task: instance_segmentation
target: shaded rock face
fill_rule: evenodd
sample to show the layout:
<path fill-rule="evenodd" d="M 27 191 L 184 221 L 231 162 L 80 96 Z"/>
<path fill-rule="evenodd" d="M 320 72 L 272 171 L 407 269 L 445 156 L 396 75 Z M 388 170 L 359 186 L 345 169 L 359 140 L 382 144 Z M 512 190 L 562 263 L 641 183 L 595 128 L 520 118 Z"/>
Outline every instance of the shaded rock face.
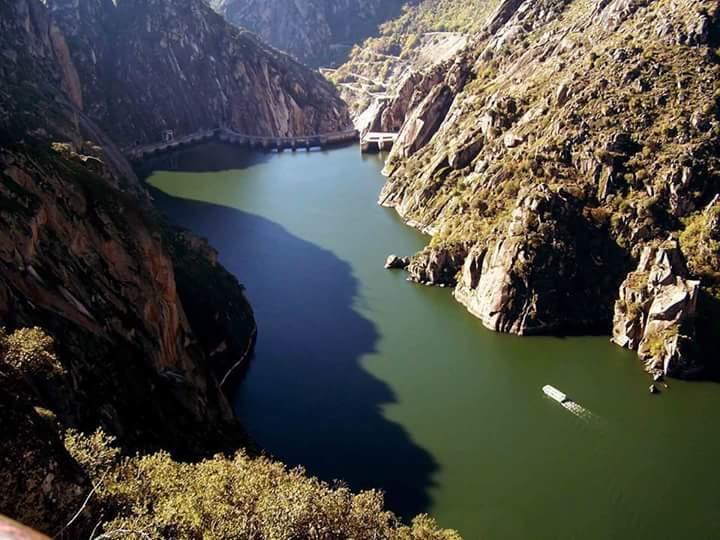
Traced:
<path fill-rule="evenodd" d="M 101 174 L 103 178 L 122 190 L 132 192 L 142 197 L 144 192 L 130 166 L 114 143 L 82 112 L 83 96 L 78 71 L 73 63 L 66 40 L 39 0 L 15 0 L 0 5 L 0 49 L 4 58 L 0 65 L 0 146 L 21 144 L 46 144 L 48 140 L 61 142 L 64 146 L 63 151 L 70 160 L 80 155 L 97 160 L 103 167 Z"/>
<path fill-rule="evenodd" d="M 194 335 L 205 353 L 209 367 L 223 389 L 242 374 L 252 354 L 257 332 L 252 310 L 237 279 L 218 263 L 218 254 L 205 240 L 197 238 L 191 233 L 168 226 L 163 230 L 163 237 L 173 262 L 178 293 Z"/>
<path fill-rule="evenodd" d="M 62 62 L 56 55 L 56 47 L 63 55 L 62 60 L 66 60 L 67 48 L 62 35 L 53 29 L 46 9 L 36 0 L 15 0 L 3 3 L 0 7 L 0 53 L 3 57 L 0 66 L 0 144 L 7 144 L 29 138 L 62 134 L 76 144 L 80 144 L 82 140 L 79 130 L 79 121 L 77 109 L 61 87 L 75 90 L 74 67 L 65 63 L 65 71 Z"/>
<path fill-rule="evenodd" d="M 224 125 L 246 134 L 290 136 L 341 131 L 351 125 L 346 107 L 333 87 L 319 74 L 311 71 L 287 56 L 264 45 L 250 33 L 232 26 L 200 0 L 124 0 L 116 4 L 109 0 L 93 0 L 79 3 L 73 0 L 52 0 L 50 4 L 53 20 L 66 36 L 73 62 L 77 69 L 82 88 L 84 110 L 122 146 L 159 141 L 163 130 L 173 129 L 176 136 Z"/>
<path fill-rule="evenodd" d="M 0 220 L 3 224 L 0 236 L 0 319 L 7 327 L 41 326 L 57 339 L 61 358 L 66 359 L 73 383 L 71 388 L 58 387 L 49 400 L 49 406 L 68 424 L 90 431 L 101 425 L 131 447 L 165 447 L 187 454 L 222 445 L 225 440 L 238 442 L 241 433 L 207 363 L 212 341 L 204 335 L 199 344 L 186 315 L 175 278 L 175 265 L 183 265 L 185 257 L 172 260 L 162 242 L 163 231 L 138 205 L 136 200 L 113 189 L 83 165 L 49 151 L 3 150 L 0 154 Z M 244 344 L 230 349 L 237 357 L 247 348 L 254 326 L 251 313 L 235 281 L 228 285 L 244 314 L 233 331 Z M 210 289 L 218 277 L 227 280 L 220 270 L 207 269 L 203 287 Z M 224 308 L 220 303 L 213 310 L 198 310 L 193 317 L 209 319 Z M 221 333 L 231 325 L 219 323 L 217 333 Z M 191 272 L 185 266 L 180 269 L 182 275 Z"/>
<path fill-rule="evenodd" d="M 400 13 L 404 0 L 298 0 L 291 2 L 284 0 L 211 0 L 211 4 L 231 22 L 255 32 L 265 41 L 280 49 L 289 53 L 310 66 L 325 66 L 334 65 L 343 59 L 352 45 L 375 33 L 380 23 Z"/>
<path fill-rule="evenodd" d="M 529 193 L 521 196 L 504 233 L 487 247 L 475 245 L 465 260 L 454 296 L 489 329 L 520 334 L 534 334 L 554 331 L 600 329 L 608 327 L 611 316 L 610 302 L 619 274 L 617 254 L 602 233 L 589 224 L 582 215 L 582 203 L 566 192 L 555 192 L 542 185 Z"/>
<path fill-rule="evenodd" d="M 643 250 L 637 269 L 628 275 L 620 288 L 619 298 L 615 305 L 612 341 L 621 346 L 637 350 L 649 371 L 661 370 L 665 375 L 680 377 L 690 377 L 697 374 L 701 367 L 693 360 L 690 349 L 700 289 L 700 281 L 690 279 L 683 256 L 676 242 L 671 241 L 659 248 L 647 247 Z"/>

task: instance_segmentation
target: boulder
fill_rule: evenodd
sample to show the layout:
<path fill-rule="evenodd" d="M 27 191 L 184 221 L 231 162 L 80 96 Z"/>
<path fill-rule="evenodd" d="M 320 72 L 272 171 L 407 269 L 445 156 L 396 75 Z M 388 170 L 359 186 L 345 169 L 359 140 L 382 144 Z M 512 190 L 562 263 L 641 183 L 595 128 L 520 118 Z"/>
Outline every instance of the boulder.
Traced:
<path fill-rule="evenodd" d="M 506 148 L 514 148 L 518 146 L 524 142 L 523 138 L 515 134 L 511 133 L 506 133 L 503 138 L 503 142 Z"/>
<path fill-rule="evenodd" d="M 394 254 L 392 254 L 387 257 L 384 267 L 387 269 L 405 269 L 408 265 L 410 261 L 408 257 L 400 257 Z"/>

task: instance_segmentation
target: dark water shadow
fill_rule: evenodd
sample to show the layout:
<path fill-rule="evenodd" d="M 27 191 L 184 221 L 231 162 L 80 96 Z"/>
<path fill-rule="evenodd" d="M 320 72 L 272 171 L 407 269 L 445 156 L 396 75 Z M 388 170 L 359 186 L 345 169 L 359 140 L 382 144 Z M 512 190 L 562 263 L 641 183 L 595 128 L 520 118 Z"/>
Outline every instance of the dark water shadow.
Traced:
<path fill-rule="evenodd" d="M 389 508 L 405 518 L 428 511 L 430 501 L 428 492 L 439 466 L 430 454 L 413 442 L 403 427 L 384 418 L 381 408 L 396 401 L 396 396 L 387 385 L 367 372 L 360 363 L 362 356 L 374 352 L 380 335 L 374 324 L 353 310 L 353 301 L 358 293 L 358 284 L 349 265 L 329 251 L 301 239 L 269 220 L 230 208 L 178 199 L 153 190 L 158 207 L 176 222 L 207 238 L 219 250 L 222 262 L 247 288 L 247 293 L 255 311 L 259 329 L 257 350 L 244 380 L 235 391 L 234 407 L 245 426 L 260 446 L 289 465 L 302 465 L 311 473 L 328 482 L 341 478 L 355 490 L 374 488 L 384 490 Z"/>
<path fill-rule="evenodd" d="M 206 142 L 194 146 L 148 158 L 136 169 L 138 176 L 145 179 L 152 171 L 161 170 L 191 172 L 216 172 L 235 169 L 240 170 L 267 162 L 272 156 L 273 152 L 251 151 L 245 148 L 225 143 L 215 142 Z"/>

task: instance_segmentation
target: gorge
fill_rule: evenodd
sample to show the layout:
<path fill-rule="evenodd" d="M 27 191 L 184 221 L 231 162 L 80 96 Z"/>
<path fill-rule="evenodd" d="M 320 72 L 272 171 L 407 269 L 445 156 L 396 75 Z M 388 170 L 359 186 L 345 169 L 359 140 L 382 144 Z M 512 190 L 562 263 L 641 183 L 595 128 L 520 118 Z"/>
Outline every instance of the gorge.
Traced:
<path fill-rule="evenodd" d="M 711 538 L 717 536 L 714 412 L 718 405 L 720 279 L 720 6 L 713 0 L 422 0 L 412 2 L 204 0 L 9 0 L 0 6 L 0 419 L 0 512 L 56 538 L 226 538 L 455 540 L 464 538 Z M 390 154 L 361 155 L 359 147 L 324 148 L 334 134 L 343 144 L 356 139 L 356 130 L 393 134 Z M 572 401 L 559 404 L 541 394 L 547 383 L 559 387 Z M 400 271 L 382 268 L 392 252 Z"/>

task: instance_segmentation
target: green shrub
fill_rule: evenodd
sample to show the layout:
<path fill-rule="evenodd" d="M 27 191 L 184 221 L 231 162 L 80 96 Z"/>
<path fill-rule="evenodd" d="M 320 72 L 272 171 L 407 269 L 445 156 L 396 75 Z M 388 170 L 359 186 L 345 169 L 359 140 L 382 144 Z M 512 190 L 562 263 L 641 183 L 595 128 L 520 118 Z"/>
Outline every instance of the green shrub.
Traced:
<path fill-rule="evenodd" d="M 87 436 L 73 429 L 65 432 L 64 444 L 69 453 L 92 478 L 99 478 L 111 468 L 117 461 L 119 454 L 119 450 L 112 446 L 115 440 L 115 438 L 106 434 L 102 429 L 98 429 L 92 435 Z"/>
<path fill-rule="evenodd" d="M 416 517 L 409 526 L 402 524 L 394 514 L 384 509 L 383 495 L 375 490 L 354 494 L 344 485 L 331 486 L 307 475 L 302 468 L 290 469 L 266 457 L 252 458 L 240 451 L 232 459 L 221 455 L 195 463 L 178 462 L 165 452 L 118 459 L 110 437 L 99 431 L 89 437 L 69 431 L 64 441 L 73 457 L 87 470 L 97 488 L 95 504 L 104 517 L 102 528 L 108 538 L 120 533 L 125 538 L 192 540 L 272 539 L 283 540 L 303 539 L 332 540 L 339 539 L 460 540 L 455 531 L 440 529 L 430 517 L 423 515 Z"/>
<path fill-rule="evenodd" d="M 4 329 L 0 328 L 0 355 L 4 361 L 24 376 L 41 376 L 47 378 L 64 373 L 64 369 L 53 352 L 54 340 L 39 328 L 25 328 L 17 330 L 8 335 Z"/>

